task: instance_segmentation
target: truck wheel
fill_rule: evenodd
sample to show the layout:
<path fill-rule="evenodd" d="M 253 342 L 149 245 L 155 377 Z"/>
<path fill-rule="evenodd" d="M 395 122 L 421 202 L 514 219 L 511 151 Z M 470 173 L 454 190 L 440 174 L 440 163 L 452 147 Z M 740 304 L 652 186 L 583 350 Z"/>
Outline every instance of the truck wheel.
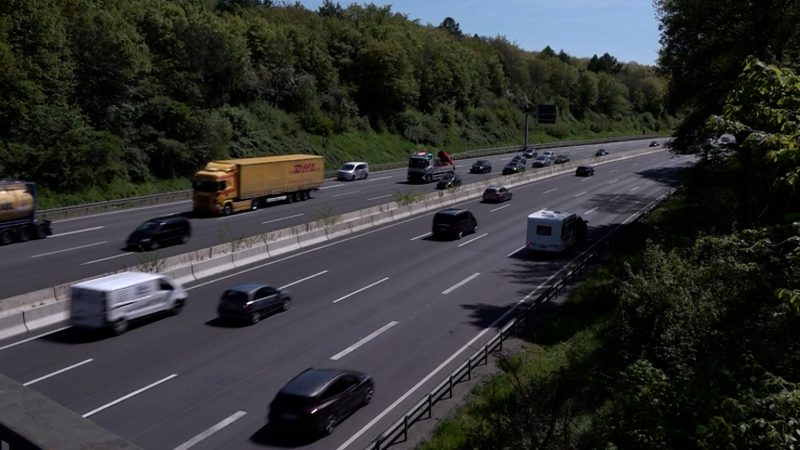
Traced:
<path fill-rule="evenodd" d="M 171 315 L 178 315 L 181 311 L 184 305 L 184 300 L 182 299 L 176 299 L 170 311 Z"/>
<path fill-rule="evenodd" d="M 150 251 L 153 251 L 158 249 L 159 247 L 159 243 L 157 240 L 153 239 L 149 244 L 148 247 Z"/>
<path fill-rule="evenodd" d="M 33 236 L 36 230 L 30 225 L 23 225 L 19 230 L 18 235 L 18 241 L 23 242 L 30 240 Z"/>
<path fill-rule="evenodd" d="M 36 230 L 36 236 L 39 240 L 40 239 L 46 238 L 49 233 L 49 229 L 47 224 L 45 223 L 41 223 L 37 225 Z"/>
<path fill-rule="evenodd" d="M 251 210 L 253 210 L 254 211 L 258 209 L 259 205 L 259 199 L 253 199 L 251 202 Z"/>
<path fill-rule="evenodd" d="M 229 203 L 224 205 L 222 212 L 224 216 L 229 216 L 233 213 L 233 209 L 231 204 Z"/>
<path fill-rule="evenodd" d="M 0 245 L 7 245 L 11 244 L 14 240 L 14 233 L 9 229 L 5 229 L 7 230 L 0 231 Z"/>
<path fill-rule="evenodd" d="M 118 320 L 112 324 L 112 331 L 114 335 L 120 335 L 127 331 L 128 327 L 128 321 L 125 319 L 120 319 Z"/>

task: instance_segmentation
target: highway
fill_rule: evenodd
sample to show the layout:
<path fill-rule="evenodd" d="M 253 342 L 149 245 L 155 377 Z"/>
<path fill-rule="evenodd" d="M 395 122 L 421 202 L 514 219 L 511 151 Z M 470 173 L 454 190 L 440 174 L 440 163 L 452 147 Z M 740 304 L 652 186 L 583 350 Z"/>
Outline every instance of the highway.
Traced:
<path fill-rule="evenodd" d="M 146 449 L 302 447 L 312 449 L 361 449 L 493 334 L 503 316 L 518 302 L 533 295 L 581 250 L 576 249 L 556 258 L 546 258 L 523 251 L 527 214 L 544 207 L 576 212 L 589 220 L 589 245 L 667 191 L 692 160 L 663 151 L 597 167 L 597 175 L 587 178 L 562 175 L 514 189 L 513 201 L 502 204 L 484 204 L 476 200 L 464 202 L 480 222 L 478 232 L 458 241 L 433 241 L 429 236 L 432 213 L 426 213 L 188 285 L 190 297 L 182 315 L 150 321 L 114 339 L 78 333 L 71 329 L 51 330 L 0 342 L 0 366 L 5 374 Z M 284 382 L 309 366 L 343 367 L 372 373 L 377 385 L 373 402 L 344 421 L 331 436 L 320 439 L 279 434 L 265 423 L 266 406 Z M 217 322 L 215 304 L 225 288 L 244 281 L 260 281 L 291 289 L 294 299 L 292 310 L 265 318 L 255 326 L 239 327 Z M 358 182 L 334 190 L 344 193 L 351 189 L 374 196 L 372 184 Z M 264 222 L 276 212 L 270 210 L 247 214 L 247 221 Z M 282 205 L 279 215 L 297 214 L 310 204 Z M 119 220 L 99 217 L 80 222 L 83 227 Z M 392 181 L 383 192 L 397 190 L 401 172 Z M 335 205 L 355 209 L 364 201 Z"/>
<path fill-rule="evenodd" d="M 124 242 L 130 232 L 147 219 L 172 214 L 182 214 L 190 218 L 194 234 L 188 244 L 165 247 L 153 253 L 162 258 L 230 242 L 235 238 L 255 235 L 389 202 L 399 193 L 416 192 L 429 192 L 435 190 L 435 183 L 424 185 L 410 185 L 406 183 L 406 168 L 372 173 L 368 179 L 355 182 L 326 181 L 323 187 L 309 201 L 289 204 L 280 200 L 261 210 L 240 213 L 227 217 L 191 218 L 191 202 L 187 201 L 132 210 L 127 210 L 53 222 L 53 235 L 45 239 L 14 244 L 0 248 L 0 273 L 5 274 L 0 279 L 0 299 L 85 278 L 152 260 L 151 256 L 124 250 Z M 553 149 L 558 154 L 567 154 L 574 160 L 591 156 L 600 147 L 607 148 L 612 154 L 646 147 L 650 140 L 644 140 Z M 494 165 L 492 174 L 470 175 L 467 170 L 475 159 L 457 161 L 457 171 L 467 183 L 498 176 L 513 153 L 486 158 Z"/>

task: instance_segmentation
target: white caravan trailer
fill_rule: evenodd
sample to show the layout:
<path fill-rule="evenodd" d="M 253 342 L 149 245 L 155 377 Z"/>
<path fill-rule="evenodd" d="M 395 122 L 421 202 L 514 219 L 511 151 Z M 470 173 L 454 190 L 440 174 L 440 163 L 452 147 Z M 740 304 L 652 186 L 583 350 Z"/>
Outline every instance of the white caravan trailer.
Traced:
<path fill-rule="evenodd" d="M 181 285 L 167 276 L 158 274 L 134 272 L 123 272 L 75 284 L 71 288 L 70 321 L 72 326 L 93 329 L 111 329 L 116 335 L 126 331 L 130 320 L 164 311 L 169 311 L 176 315 L 181 310 L 188 295 Z"/>
<path fill-rule="evenodd" d="M 528 216 L 526 247 L 531 250 L 549 252 L 561 252 L 586 236 L 586 221 L 572 213 L 558 211 L 540 210 Z"/>

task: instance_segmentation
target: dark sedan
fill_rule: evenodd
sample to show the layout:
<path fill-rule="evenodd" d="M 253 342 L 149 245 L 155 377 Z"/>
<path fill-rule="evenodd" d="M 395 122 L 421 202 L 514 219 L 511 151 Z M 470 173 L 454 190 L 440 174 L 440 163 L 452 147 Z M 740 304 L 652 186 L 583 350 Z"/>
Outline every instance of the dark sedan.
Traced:
<path fill-rule="evenodd" d="M 291 296 L 287 291 L 283 291 L 264 284 L 247 283 L 235 286 L 225 291 L 220 300 L 218 307 L 218 314 L 220 318 L 245 320 L 252 324 L 258 323 L 265 314 L 276 311 L 287 311 L 291 305 Z"/>
<path fill-rule="evenodd" d="M 374 392 L 374 383 L 369 375 L 354 371 L 338 369 L 310 368 L 295 377 L 282 387 L 269 406 L 268 421 L 278 427 L 316 433 L 330 434 L 339 422 L 357 409 L 370 403 Z"/>
<path fill-rule="evenodd" d="M 659 143 L 656 141 L 652 141 L 649 143 L 649 147 L 655 147 L 659 146 Z"/>
<path fill-rule="evenodd" d="M 462 181 L 460 177 L 454 173 L 450 173 L 442 177 L 437 184 L 437 189 L 445 189 L 457 187 L 462 185 Z"/>
<path fill-rule="evenodd" d="M 511 162 L 505 166 L 502 172 L 503 175 L 508 175 L 513 174 L 520 173 L 525 171 L 525 167 L 524 163 Z"/>
<path fill-rule="evenodd" d="M 564 155 L 559 155 L 555 157 L 554 162 L 556 164 L 561 164 L 566 163 L 570 161 L 570 159 L 568 156 Z"/>
<path fill-rule="evenodd" d="M 602 148 L 595 152 L 594 156 L 597 157 L 608 155 L 608 151 L 606 149 Z"/>
<path fill-rule="evenodd" d="M 470 169 L 470 173 L 476 174 L 489 173 L 492 171 L 492 166 L 490 162 L 486 160 L 479 160 L 472 164 Z"/>
<path fill-rule="evenodd" d="M 529 158 L 535 158 L 538 156 L 538 152 L 536 150 L 530 149 L 526 149 L 522 154 L 524 157 Z"/>
<path fill-rule="evenodd" d="M 487 187 L 482 196 L 482 200 L 485 202 L 501 202 L 511 200 L 513 195 L 508 189 L 502 186 L 492 185 Z"/>
<path fill-rule="evenodd" d="M 592 166 L 582 165 L 583 166 L 579 166 L 576 170 L 576 176 L 590 176 L 594 175 L 594 169 Z"/>
<path fill-rule="evenodd" d="M 511 159 L 510 163 L 515 163 L 526 164 L 527 160 L 525 156 L 521 155 L 516 155 Z"/>

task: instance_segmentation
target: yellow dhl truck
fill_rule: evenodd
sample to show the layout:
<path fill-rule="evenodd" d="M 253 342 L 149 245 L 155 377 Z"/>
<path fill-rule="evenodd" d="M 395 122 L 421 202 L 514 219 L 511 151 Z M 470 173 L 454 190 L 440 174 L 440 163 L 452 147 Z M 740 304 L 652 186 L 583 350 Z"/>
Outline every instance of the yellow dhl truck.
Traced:
<path fill-rule="evenodd" d="M 197 172 L 193 178 L 193 212 L 200 214 L 206 213 L 227 215 L 244 210 L 254 210 L 264 205 L 268 198 L 285 196 L 288 202 L 301 201 L 310 198 L 311 192 L 320 188 L 324 177 L 324 157 L 309 155 L 285 155 L 276 156 L 228 160 L 208 162 L 204 169 Z"/>
<path fill-rule="evenodd" d="M 49 220 L 39 220 L 35 219 L 36 203 L 36 183 L 16 180 L 0 180 L 0 245 L 8 245 L 15 241 L 26 241 L 32 239 L 41 239 L 52 234 Z"/>

